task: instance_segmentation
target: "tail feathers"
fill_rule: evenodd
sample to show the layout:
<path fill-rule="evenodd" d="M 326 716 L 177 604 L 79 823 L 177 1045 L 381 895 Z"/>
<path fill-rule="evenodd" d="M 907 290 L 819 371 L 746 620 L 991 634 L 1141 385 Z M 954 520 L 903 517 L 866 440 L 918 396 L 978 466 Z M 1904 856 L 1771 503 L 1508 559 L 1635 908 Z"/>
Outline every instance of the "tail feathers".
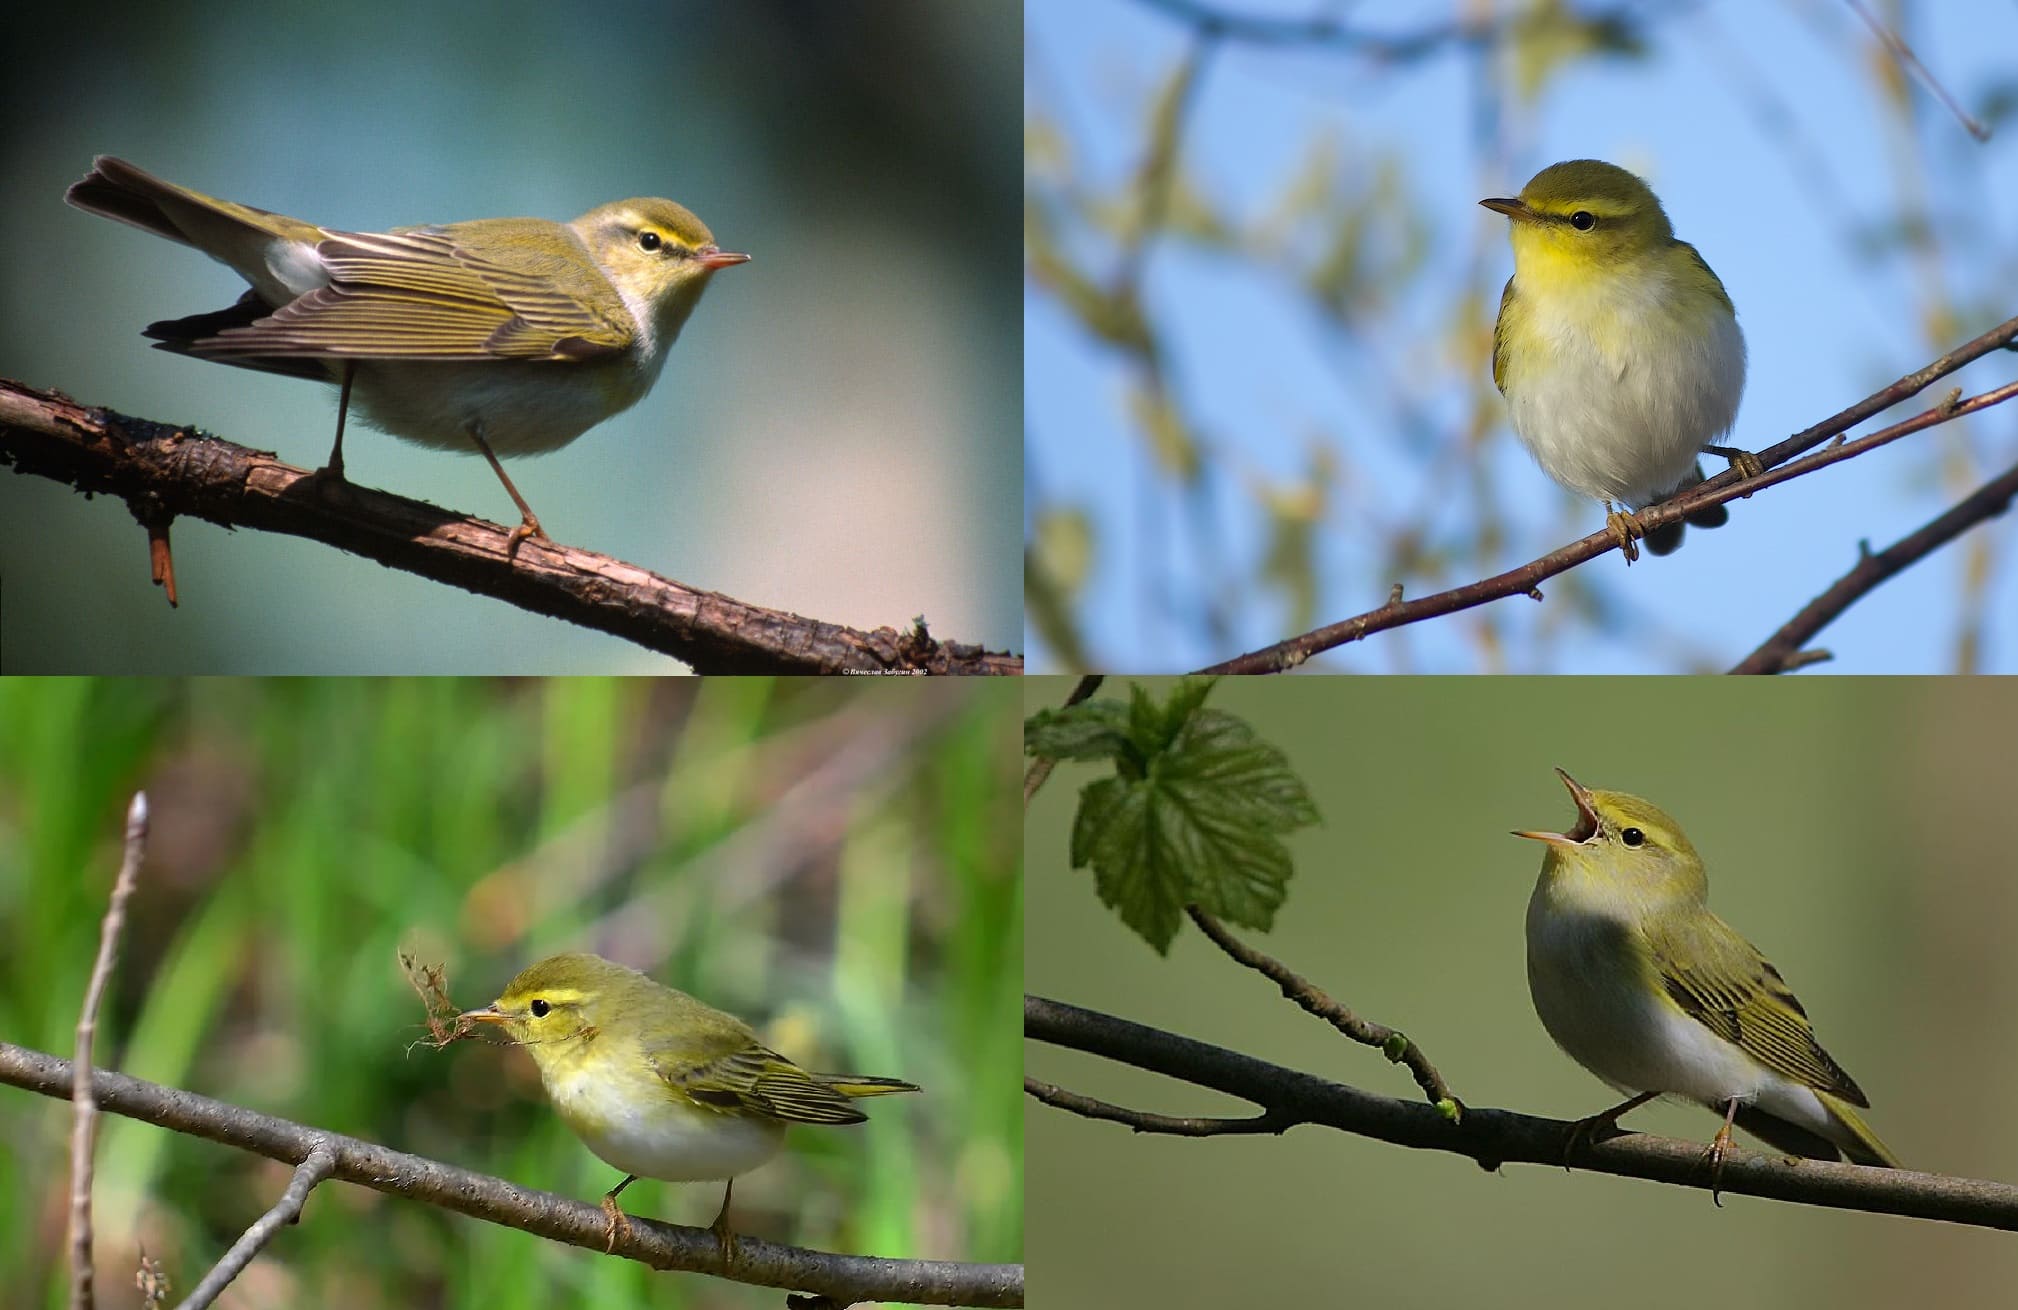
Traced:
<path fill-rule="evenodd" d="M 186 234 L 165 214 L 158 197 L 171 186 L 114 157 L 101 155 L 94 163 L 92 171 L 68 189 L 65 200 L 75 207 L 126 223 L 178 243 L 192 244 Z"/>
<path fill-rule="evenodd" d="M 815 1074 L 815 1080 L 851 1098 L 860 1098 L 906 1092 L 919 1092 L 922 1088 L 902 1080 L 867 1076 L 836 1074 Z"/>
<path fill-rule="evenodd" d="M 905 1092 L 916 1092 L 922 1090 L 917 1085 L 897 1079 L 845 1074 L 819 1074 L 814 1077 L 820 1082 L 851 1098 L 859 1098 Z"/>
<path fill-rule="evenodd" d="M 1844 1130 L 1847 1139 L 1838 1143 L 1849 1162 L 1877 1167 L 1904 1168 L 1902 1164 L 1855 1110 L 1840 1099 L 1826 1094 L 1819 1094 L 1825 1107 Z"/>
<path fill-rule="evenodd" d="M 1816 1093 L 1841 1131 L 1826 1137 L 1750 1106 L 1741 1105 L 1735 1119 L 1737 1126 L 1779 1150 L 1805 1158 L 1825 1160 L 1847 1159 L 1851 1163 L 1879 1167 L 1898 1168 L 1902 1165 L 1851 1106 L 1825 1093 Z"/>
<path fill-rule="evenodd" d="M 1645 545 L 1650 555 L 1661 556 L 1669 554 L 1679 547 L 1683 539 L 1685 525 L 1706 529 L 1720 527 L 1728 523 L 1729 515 L 1726 506 L 1720 503 L 1689 512 L 1685 518 L 1653 529 L 1646 534 Z M 1705 480 L 1699 462 L 1691 475 L 1661 498 L 1673 497 Z"/>

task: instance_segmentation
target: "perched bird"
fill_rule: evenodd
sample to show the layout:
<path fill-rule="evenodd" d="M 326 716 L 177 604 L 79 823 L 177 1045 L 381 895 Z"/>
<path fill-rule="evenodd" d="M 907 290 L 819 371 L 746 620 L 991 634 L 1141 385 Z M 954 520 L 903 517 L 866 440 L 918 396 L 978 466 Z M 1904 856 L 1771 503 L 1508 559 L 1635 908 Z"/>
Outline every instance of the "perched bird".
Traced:
<path fill-rule="evenodd" d="M 463 1024 L 495 1025 L 533 1058 L 555 1111 L 593 1153 L 628 1176 L 603 1197 L 609 1249 L 629 1226 L 616 1198 L 638 1176 L 673 1181 L 728 1180 L 721 1209 L 711 1227 L 727 1258 L 734 1259 L 735 1241 L 727 1223 L 734 1178 L 769 1161 L 781 1148 L 788 1123 L 851 1125 L 867 1119 L 851 1102 L 858 1098 L 921 1090 L 897 1079 L 809 1072 L 764 1046 L 746 1023 L 633 970 L 592 954 L 571 953 L 549 957 L 521 971 L 490 1006 L 460 1014 Z"/>
<path fill-rule="evenodd" d="M 1805 1011 L 1773 965 L 1708 907 L 1704 864 L 1673 819 L 1647 801 L 1624 793 L 1587 789 L 1557 769 L 1575 802 L 1578 822 L 1566 833 L 1525 831 L 1514 834 L 1547 843 L 1543 864 L 1526 915 L 1528 980 L 1535 1009 L 1554 1041 L 1579 1064 L 1632 1099 L 1580 1123 L 1571 1144 L 1662 1094 L 1694 1101 L 1722 1114 L 1724 1122 L 1706 1154 L 1716 1179 L 1730 1146 L 1732 1123 L 1794 1155 L 1894 1168 L 1898 1161 L 1857 1112 L 1870 1103 L 1853 1079 L 1816 1041 Z"/>
<path fill-rule="evenodd" d="M 160 349 L 247 368 L 341 384 L 336 443 L 322 475 L 343 481 L 343 423 L 353 396 L 362 418 L 393 435 L 427 446 L 483 454 L 522 514 L 509 544 L 546 533 L 498 460 L 554 450 L 638 401 L 654 386 L 670 348 L 714 273 L 750 257 L 721 250 L 702 221 L 673 201 L 643 198 L 614 202 L 564 224 L 537 219 L 489 219 L 363 234 L 330 229 L 178 187 L 115 157 L 99 156 L 89 174 L 67 190 L 67 203 L 203 251 L 244 277 L 252 288 L 226 310 L 151 324 L 145 331 Z"/>
<path fill-rule="evenodd" d="M 1634 174 L 1603 161 L 1579 160 L 1554 164 L 1538 173 L 1516 198 L 1488 198 L 1479 203 L 1508 217 L 1516 270 L 1505 285 L 1494 335 L 1493 378 L 1508 403 L 1514 431 L 1547 474 L 1563 487 L 1606 504 L 1607 523 L 1630 562 L 1638 556 L 1633 538 L 1645 537 L 1650 553 L 1665 555 L 1680 545 L 1684 524 L 1678 520 L 1646 533 L 1631 512 L 1669 497 L 1703 480 L 1698 454 L 1706 451 L 1726 456 L 1750 478 L 1762 470 L 1751 453 L 1710 444 L 1734 424 L 1745 381 L 1746 351 L 1733 306 L 1721 282 L 1694 247 L 1677 239 L 1656 195 Z M 1726 508 L 1717 504 L 1691 513 L 1686 522 L 1707 528 L 1727 522 Z"/>

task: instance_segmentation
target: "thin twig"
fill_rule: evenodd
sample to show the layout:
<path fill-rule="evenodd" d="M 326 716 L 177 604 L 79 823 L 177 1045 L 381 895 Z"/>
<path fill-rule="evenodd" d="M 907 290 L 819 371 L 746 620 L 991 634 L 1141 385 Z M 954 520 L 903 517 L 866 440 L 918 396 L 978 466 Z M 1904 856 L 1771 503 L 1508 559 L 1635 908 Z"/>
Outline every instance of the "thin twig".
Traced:
<path fill-rule="evenodd" d="M 1788 672 L 1816 661 L 1803 650 L 1807 642 L 1864 595 L 1972 527 L 2007 512 L 2018 493 L 2018 466 L 2013 467 L 1934 519 L 1877 554 L 1862 553 L 1859 562 L 1729 671 L 1740 674 Z"/>
<path fill-rule="evenodd" d="M 148 810 L 145 792 L 136 792 L 128 808 L 122 861 L 102 924 L 100 943 L 77 1026 L 70 1092 L 74 1113 L 71 1158 L 71 1198 L 69 1236 L 73 1310 L 91 1310 L 94 1304 L 91 1207 L 94 1150 L 98 1107 L 93 1095 L 92 1066 L 97 1016 L 105 989 L 116 962 L 119 938 L 123 930 L 126 903 L 136 885 L 147 833 Z"/>
<path fill-rule="evenodd" d="M 276 1204 L 252 1224 L 181 1305 L 180 1310 L 204 1310 L 238 1275 L 285 1224 L 296 1221 L 311 1190 L 332 1175 L 336 1166 L 336 1154 L 325 1145 L 318 1145 L 297 1168 L 289 1184 Z"/>
<path fill-rule="evenodd" d="M 1875 16 L 1858 0 L 1848 0 L 1849 5 L 1866 23 L 1897 60 L 1916 75 L 1977 141 L 1986 142 L 1990 139 L 1991 130 L 1964 110 L 1925 67 L 1898 33 Z"/>
<path fill-rule="evenodd" d="M 1237 940 L 1219 920 L 1192 905 L 1185 910 L 1205 935 L 1235 961 L 1262 974 L 1278 985 L 1283 996 L 1326 1022 L 1355 1042 L 1381 1049 L 1390 1061 L 1405 1064 L 1432 1105 L 1450 1105 L 1453 1119 L 1462 1115 L 1464 1107 L 1417 1044 L 1400 1031 L 1360 1016 L 1275 959 Z"/>
<path fill-rule="evenodd" d="M 1194 1137 L 1257 1134 L 1280 1134 L 1294 1124 L 1294 1120 L 1271 1111 L 1243 1119 L 1203 1117 L 1174 1117 L 1129 1109 L 1026 1076 L 1025 1093 L 1043 1103 L 1091 1119 L 1124 1124 L 1137 1132 Z"/>
<path fill-rule="evenodd" d="M 1696 510 L 1742 497 L 1820 469 L 1949 420 L 1999 404 L 2018 394 L 2018 384 L 2007 385 L 1959 402 L 1944 401 L 1903 422 L 1801 459 L 1810 451 L 1874 415 L 1904 401 L 1946 375 L 1987 354 L 2018 341 L 2018 318 L 2012 318 L 1825 420 L 1757 454 L 1768 473 L 1747 481 L 1735 470 L 1726 470 L 1676 497 L 1638 512 L 1636 517 L 1648 530 L 1679 519 Z M 1517 568 L 1468 585 L 1382 607 L 1243 654 L 1201 671 L 1207 673 L 1268 673 L 1293 669 L 1316 654 L 1382 631 L 1518 595 L 1541 599 L 1540 582 L 1619 547 L 1610 531 L 1599 531 Z"/>
<path fill-rule="evenodd" d="M 603 1253 L 608 1222 L 598 1205 L 514 1184 L 418 1156 L 259 1113 L 188 1092 L 101 1070 L 91 1076 L 95 1100 L 106 1111 L 292 1164 L 324 1145 L 336 1155 L 334 1178 Z M 842 1305 L 871 1300 L 990 1307 L 1020 1307 L 1023 1303 L 1023 1265 L 896 1259 L 826 1252 L 739 1237 L 734 1265 L 727 1263 L 712 1231 L 632 1217 L 629 1237 L 618 1242 L 617 1253 L 655 1268 L 704 1272 L 747 1284 L 829 1295 Z M 55 1056 L 0 1041 L 0 1081 L 59 1099 L 73 1095 L 72 1064 Z"/>
<path fill-rule="evenodd" d="M 1457 1124 L 1421 1102 L 1381 1096 L 1168 1032 L 1060 1002 L 1025 995 L 1025 1035 L 1238 1097 L 1299 1123 L 1324 1126 L 1416 1149 L 1440 1150 L 1469 1157 L 1490 1170 L 1510 1161 L 1561 1167 L 1576 1123 L 1472 1106 Z M 1579 1169 L 1831 1208 L 1893 1214 L 2018 1232 L 2018 1185 L 1789 1157 L 1779 1152 L 1732 1151 L 1718 1180 L 1704 1167 L 1704 1144 L 1629 1132 L 1580 1145 L 1574 1158 Z"/>
<path fill-rule="evenodd" d="M 1434 55 L 1446 49 L 1484 50 L 1552 21 L 1552 11 L 1544 10 L 1540 19 L 1524 9 L 1497 21 L 1483 22 L 1468 19 L 1426 27 L 1415 32 L 1389 33 L 1357 27 L 1337 17 L 1277 18 L 1240 12 L 1235 9 L 1193 0 L 1142 0 L 1146 5 L 1211 36 L 1263 46 L 1328 46 L 1383 63 L 1407 63 Z M 1636 32 L 1645 20 L 1630 6 L 1618 6 L 1581 15 L 1576 21 L 1588 31 Z"/>
<path fill-rule="evenodd" d="M 1027 810 L 1032 799 L 1056 766 L 1057 760 L 1040 758 L 1032 761 L 1026 772 L 1024 780 L 1024 803 Z M 1104 675 L 1087 675 L 1080 678 L 1063 703 L 1066 708 L 1078 704 L 1091 697 L 1104 681 Z"/>

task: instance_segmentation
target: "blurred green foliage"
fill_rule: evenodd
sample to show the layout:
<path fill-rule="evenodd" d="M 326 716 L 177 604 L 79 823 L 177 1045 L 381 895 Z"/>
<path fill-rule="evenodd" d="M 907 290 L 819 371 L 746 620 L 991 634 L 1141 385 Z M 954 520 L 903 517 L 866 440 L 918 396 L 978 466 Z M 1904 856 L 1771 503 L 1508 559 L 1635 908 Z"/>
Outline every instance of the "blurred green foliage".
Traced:
<path fill-rule="evenodd" d="M 564 948 L 598 949 L 752 1020 L 785 1053 L 821 1066 L 907 1077 L 927 1089 L 854 1131 L 794 1132 L 785 1157 L 743 1179 L 735 1198 L 738 1231 L 774 1240 L 892 1256 L 1011 1261 L 1021 1252 L 1020 1019 L 1019 692 L 1012 686 L 753 679 L 96 681 L 0 680 L 0 971 L 0 1038 L 68 1057 L 132 790 L 147 789 L 153 818 L 146 860 L 99 1029 L 98 1062 L 138 1076 L 591 1201 L 616 1180 L 544 1107 L 530 1062 L 498 1046 L 421 1046 L 423 1007 L 397 968 L 401 948 L 444 965 L 457 1004 L 481 1005 L 525 962 Z M 227 1294 L 246 1306 L 651 1304 L 659 1306 L 775 1305 L 780 1294 L 695 1276 L 675 1277 L 333 1182 Z M 135 1304 L 130 1278 L 142 1244 L 184 1293 L 285 1184 L 286 1166 L 108 1115 L 97 1150 L 97 1258 L 102 1306 Z M 68 1105 L 0 1086 L 0 1259 L 13 1305 L 62 1305 Z M 719 1187 L 638 1182 L 625 1195 L 632 1213 L 705 1224 Z"/>
<path fill-rule="evenodd" d="M 1209 703 L 1281 750 L 1325 820 L 1283 837 L 1297 871 L 1270 933 L 1237 933 L 1365 1018 L 1405 1030 L 1467 1105 L 1574 1119 L 1616 1103 L 1615 1094 L 1556 1049 L 1533 1012 L 1525 981 L 1523 916 L 1542 853 L 1509 831 L 1569 824 L 1574 810 L 1551 768 L 1652 799 L 1680 821 L 1708 865 L 1711 907 L 1759 946 L 1805 1003 L 1821 1041 L 1871 1097 L 1870 1121 L 1912 1169 L 2010 1181 L 2018 1172 L 2018 1042 L 2011 1037 L 2018 1006 L 2018 861 L 2006 830 L 2018 681 L 2008 679 L 1224 678 Z M 2002 1305 L 2018 1277 L 2018 1250 L 2003 1232 L 1738 1197 L 1560 1168 L 1514 1165 L 1486 1173 L 1469 1160 L 1306 1125 L 1283 1134 L 1192 1139 L 1129 1131 L 1032 1102 L 1027 1108 L 1029 1258 L 1048 1310 L 1106 1309 L 1122 1284 L 1135 1304 L 1192 1306 L 1579 1307 L 1889 1310 L 1933 1298 L 1943 1305 Z M 1180 932 L 1162 957 L 1092 898 L 1091 875 L 1070 869 L 1084 786 L 1106 766 L 1061 763 L 1028 808 L 1028 989 L 1399 1099 L 1421 1099 L 1407 1072 L 1329 1029 L 1195 932 Z M 1244 1102 L 1110 1061 L 1034 1041 L 1026 1051 L 1029 1075 L 1135 1109 L 1180 1116 L 1248 1115 Z M 1657 1103 L 1633 1112 L 1622 1127 L 1707 1143 L 1719 1120 L 1699 1107 Z M 1024 683 L 1030 712 L 1062 705 L 1073 680 L 1035 677 Z M 1109 681 L 1102 693 L 1171 697 L 1173 680 Z"/>

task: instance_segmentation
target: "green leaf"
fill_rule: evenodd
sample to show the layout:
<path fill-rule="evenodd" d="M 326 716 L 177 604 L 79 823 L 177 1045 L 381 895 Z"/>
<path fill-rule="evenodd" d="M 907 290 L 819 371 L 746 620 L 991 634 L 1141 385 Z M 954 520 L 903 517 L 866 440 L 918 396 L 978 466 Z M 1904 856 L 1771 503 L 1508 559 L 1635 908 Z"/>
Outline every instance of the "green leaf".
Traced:
<path fill-rule="evenodd" d="M 1028 718 L 1024 727 L 1025 753 L 1033 757 L 1067 761 L 1091 761 L 1120 758 L 1130 751 L 1126 711 L 1116 701 L 1095 699 L 1071 707 L 1042 710 Z"/>
<path fill-rule="evenodd" d="M 1278 749 L 1257 739 L 1243 719 L 1203 707 L 1213 680 L 1185 679 L 1161 705 L 1138 684 L 1125 711 L 1127 750 L 1116 751 L 1117 773 L 1082 790 L 1071 841 L 1073 867 L 1092 867 L 1099 896 L 1159 952 L 1167 952 L 1189 903 L 1240 926 L 1266 930 L 1284 899 L 1293 864 L 1278 835 L 1318 821 L 1316 807 Z M 1119 704 L 1095 701 L 1110 707 L 1100 721 L 1104 730 L 1118 730 Z"/>
<path fill-rule="evenodd" d="M 1183 907 L 1188 902 L 1187 882 L 1162 841 L 1158 823 L 1152 817 L 1156 788 L 1144 780 L 1115 777 L 1098 781 L 1083 789 L 1072 838 L 1073 867 L 1093 867 L 1099 897 L 1159 952 L 1166 953 L 1182 920 Z"/>

